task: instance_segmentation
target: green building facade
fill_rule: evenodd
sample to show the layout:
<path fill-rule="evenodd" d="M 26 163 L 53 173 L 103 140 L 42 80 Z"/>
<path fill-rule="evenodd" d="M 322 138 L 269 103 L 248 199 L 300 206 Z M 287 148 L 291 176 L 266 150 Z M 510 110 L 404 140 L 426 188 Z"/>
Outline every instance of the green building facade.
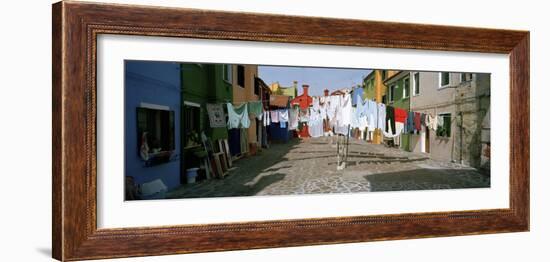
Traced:
<path fill-rule="evenodd" d="M 387 79 L 384 83 L 388 87 L 387 94 L 387 105 L 392 106 L 395 108 L 400 108 L 410 112 L 411 97 L 412 94 L 410 73 L 407 71 L 403 71 Z M 412 150 L 410 145 L 411 135 L 409 134 L 402 134 L 401 137 L 401 145 L 400 145 L 403 150 L 410 151 Z"/>
<path fill-rule="evenodd" d="M 181 64 L 182 106 L 183 118 L 183 122 L 187 129 L 183 132 L 201 131 L 205 131 L 206 135 L 213 141 L 219 139 L 223 139 L 228 137 L 227 128 L 210 128 L 206 105 L 208 103 L 224 103 L 232 101 L 232 91 L 231 76 L 230 65 L 216 64 Z M 184 133 L 184 138 L 188 135 Z"/>

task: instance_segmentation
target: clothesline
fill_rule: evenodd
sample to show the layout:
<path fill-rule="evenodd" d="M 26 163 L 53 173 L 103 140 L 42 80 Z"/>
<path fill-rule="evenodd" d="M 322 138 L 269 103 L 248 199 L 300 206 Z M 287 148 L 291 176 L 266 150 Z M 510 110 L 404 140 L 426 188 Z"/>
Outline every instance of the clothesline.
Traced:
<path fill-rule="evenodd" d="M 254 115 L 258 120 L 262 120 L 264 127 L 278 122 L 280 128 L 288 128 L 288 130 L 301 130 L 301 126 L 306 125 L 310 136 L 317 137 L 334 133 L 345 135 L 349 135 L 350 130 L 342 127 L 350 126 L 353 130 L 357 129 L 370 132 L 379 129 L 385 137 L 392 138 L 403 132 L 407 133 L 420 131 L 422 126 L 435 130 L 444 123 L 443 118 L 418 112 L 414 112 L 377 102 L 370 99 L 363 99 L 359 97 L 355 107 L 352 106 L 351 93 L 340 96 L 313 97 L 312 102 L 307 108 L 299 108 L 295 107 L 272 110 L 265 110 L 260 103 L 267 100 L 254 100 L 247 102 L 210 104 L 209 117 L 217 119 L 215 127 L 242 128 L 249 128 L 251 123 L 249 116 Z M 227 108 L 227 115 L 222 111 Z"/>
<path fill-rule="evenodd" d="M 224 105 L 228 103 L 230 103 L 234 105 L 241 105 L 246 103 L 257 102 L 267 102 L 271 101 L 269 99 L 265 100 L 255 100 L 245 101 L 237 102 L 233 102 L 227 99 L 226 98 L 225 102 L 221 103 L 210 103 L 213 104 L 220 104 Z"/>

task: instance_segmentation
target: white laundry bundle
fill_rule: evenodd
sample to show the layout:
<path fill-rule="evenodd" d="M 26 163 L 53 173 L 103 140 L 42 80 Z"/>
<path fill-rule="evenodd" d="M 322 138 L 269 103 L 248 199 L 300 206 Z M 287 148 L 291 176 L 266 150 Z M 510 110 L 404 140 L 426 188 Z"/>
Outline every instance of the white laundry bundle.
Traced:
<path fill-rule="evenodd" d="M 272 123 L 279 123 L 279 114 L 278 110 L 273 110 L 271 111 L 270 112 L 270 118 Z"/>
<path fill-rule="evenodd" d="M 298 128 L 299 122 L 299 108 L 295 107 L 290 109 L 289 110 L 289 130 L 295 130 Z"/>
<path fill-rule="evenodd" d="M 340 100 L 339 96 L 330 96 L 328 99 L 327 116 L 329 118 L 331 125 L 332 126 L 336 125 L 336 116 L 338 108 L 340 104 Z"/>
<path fill-rule="evenodd" d="M 319 110 L 315 110 L 314 108 L 310 108 L 309 111 L 310 111 L 308 125 L 308 130 L 311 137 L 319 137 L 323 136 L 324 133 L 323 128 L 323 120 L 321 117 Z"/>
<path fill-rule="evenodd" d="M 377 128 L 381 129 L 382 133 L 383 132 L 385 131 L 386 123 L 386 105 L 382 103 L 378 103 L 377 106 L 378 112 L 377 117 L 378 119 L 377 124 Z"/>
<path fill-rule="evenodd" d="M 356 107 L 353 111 L 352 126 L 354 128 L 359 128 L 360 130 L 364 130 L 368 125 L 367 112 L 368 114 L 368 101 L 364 101 L 364 102 L 360 99 L 358 99 Z"/>
<path fill-rule="evenodd" d="M 348 134 L 349 130 L 349 126 L 351 125 L 352 111 L 352 106 L 351 95 L 347 94 L 339 97 L 340 101 L 338 108 L 337 106 L 336 121 L 335 132 L 339 134 L 346 135 Z"/>
<path fill-rule="evenodd" d="M 278 110 L 278 116 L 281 129 L 282 128 L 286 128 L 286 126 L 289 120 L 289 113 L 287 109 L 282 109 Z"/>
<path fill-rule="evenodd" d="M 265 126 L 269 126 L 271 124 L 271 120 L 270 113 L 269 111 L 264 111 L 263 114 L 264 115 L 263 118 L 263 125 Z"/>
<path fill-rule="evenodd" d="M 367 100 L 366 107 L 367 121 L 368 131 L 373 131 L 377 128 L 378 114 L 378 106 L 376 102 L 372 100 Z"/>

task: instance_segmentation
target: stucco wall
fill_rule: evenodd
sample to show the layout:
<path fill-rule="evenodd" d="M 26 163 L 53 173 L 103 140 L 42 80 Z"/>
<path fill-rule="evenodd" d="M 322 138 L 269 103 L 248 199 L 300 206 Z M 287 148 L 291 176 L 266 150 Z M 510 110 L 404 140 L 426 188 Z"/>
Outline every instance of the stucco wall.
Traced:
<path fill-rule="evenodd" d="M 181 104 L 180 95 L 180 67 L 178 63 L 164 62 L 134 61 L 125 61 L 125 100 L 124 104 L 125 110 L 125 134 L 124 138 L 125 144 L 125 176 L 133 176 L 136 183 L 140 184 L 154 180 L 161 179 L 166 186 L 170 189 L 177 187 L 180 183 L 180 159 L 166 163 L 150 167 L 144 167 L 144 163 L 139 156 L 138 151 L 138 140 L 136 108 L 142 103 L 146 103 L 167 106 L 174 112 L 175 126 L 175 147 L 174 154 L 180 154 L 180 108 Z"/>
<path fill-rule="evenodd" d="M 206 109 L 206 103 L 224 103 L 232 100 L 232 91 L 231 84 L 223 80 L 223 64 L 194 64 L 186 63 L 181 65 L 181 75 L 182 97 L 183 101 L 187 101 L 199 104 L 201 105 L 201 113 L 200 124 L 202 129 L 206 131 L 206 134 L 214 140 L 228 137 L 227 130 L 226 128 L 211 128 L 209 125 L 209 121 Z"/>
<path fill-rule="evenodd" d="M 439 72 L 419 72 L 420 93 L 417 95 L 413 95 L 414 77 L 415 72 L 411 72 L 411 111 L 429 114 L 435 117 L 439 114 L 450 113 L 452 121 L 451 133 L 450 137 L 438 137 L 434 130 L 428 129 L 427 139 L 430 139 L 426 143 L 427 145 L 426 150 L 433 159 L 445 161 L 451 161 L 453 158 L 453 147 L 456 131 L 457 133 L 456 122 L 456 108 L 454 104 L 456 89 L 450 87 L 458 84 L 460 80 L 458 74 L 451 73 L 449 87 L 440 88 L 440 77 Z M 410 147 L 412 152 L 422 152 L 420 139 L 420 135 L 414 134 L 411 139 L 411 143 Z"/>
<path fill-rule="evenodd" d="M 254 101 L 259 100 L 259 95 L 254 94 L 254 90 L 255 78 L 258 74 L 258 70 L 257 66 L 253 65 L 244 65 L 245 71 L 245 80 L 244 87 L 239 86 L 237 83 L 237 65 L 233 65 L 233 103 L 238 104 L 243 102 Z M 256 132 L 257 127 L 255 118 L 251 118 L 251 124 L 247 131 L 248 135 L 248 143 L 259 142 Z"/>
<path fill-rule="evenodd" d="M 489 112 L 490 106 L 490 74 L 473 74 L 473 79 L 469 81 L 461 81 L 460 73 L 450 73 L 450 85 L 445 88 L 440 88 L 439 72 L 420 72 L 420 94 L 411 98 L 411 111 L 426 113 L 435 116 L 444 113 L 450 113 L 452 121 L 450 137 L 437 137 L 435 131 L 429 129 L 429 153 L 431 158 L 447 161 L 454 161 L 475 167 L 480 167 L 482 163 L 482 124 L 483 120 Z M 411 142 L 411 149 L 415 152 L 421 152 L 420 135 L 412 135 Z M 484 130 L 490 130 L 490 125 Z"/>

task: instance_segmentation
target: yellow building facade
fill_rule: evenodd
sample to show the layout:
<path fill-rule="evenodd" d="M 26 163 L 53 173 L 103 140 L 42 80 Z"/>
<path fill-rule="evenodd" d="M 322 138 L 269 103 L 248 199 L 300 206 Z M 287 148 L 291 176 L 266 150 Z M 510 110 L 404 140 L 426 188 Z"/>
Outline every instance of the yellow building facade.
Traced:
<path fill-rule="evenodd" d="M 384 83 L 385 80 L 401 72 L 397 70 L 385 70 L 375 69 L 368 75 L 364 78 L 363 83 L 363 88 L 365 89 L 363 93 L 363 98 L 366 98 L 374 100 L 379 103 L 387 103 L 387 87 Z M 380 144 L 383 140 L 383 136 L 380 129 L 376 129 L 374 133 L 372 142 L 375 144 Z"/>

